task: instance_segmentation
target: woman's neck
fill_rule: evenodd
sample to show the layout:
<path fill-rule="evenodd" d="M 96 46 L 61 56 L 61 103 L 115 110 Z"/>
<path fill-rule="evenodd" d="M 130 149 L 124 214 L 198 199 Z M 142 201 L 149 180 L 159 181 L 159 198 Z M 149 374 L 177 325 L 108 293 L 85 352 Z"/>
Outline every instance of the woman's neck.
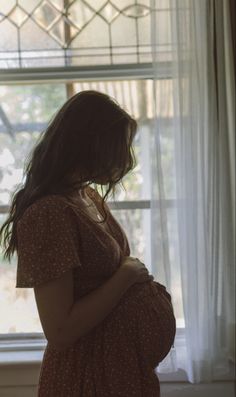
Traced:
<path fill-rule="evenodd" d="M 91 202 L 91 200 L 89 196 L 86 191 L 86 187 L 81 189 L 80 189 L 73 193 L 70 197 L 73 201 L 81 203 L 86 205 L 87 204 Z"/>

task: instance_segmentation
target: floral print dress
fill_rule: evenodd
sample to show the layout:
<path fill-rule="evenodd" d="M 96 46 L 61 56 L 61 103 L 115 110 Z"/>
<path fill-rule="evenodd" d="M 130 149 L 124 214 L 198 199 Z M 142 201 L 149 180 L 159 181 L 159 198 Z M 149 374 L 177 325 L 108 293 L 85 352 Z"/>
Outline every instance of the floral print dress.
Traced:
<path fill-rule="evenodd" d="M 40 370 L 37 397 L 158 397 L 160 393 L 159 380 L 154 370 L 168 353 L 174 341 L 176 330 L 176 323 L 170 296 L 165 287 L 156 281 L 149 281 L 134 284 L 125 292 L 117 305 L 105 319 L 87 334 L 80 338 L 71 347 L 59 351 L 47 343 Z M 107 223 L 110 233 L 90 219 L 80 208 L 75 209 L 63 196 L 51 194 L 39 199 L 27 208 L 17 225 L 18 255 L 16 282 L 16 288 L 31 288 L 59 277 L 65 272 L 72 269 L 74 282 L 74 301 L 96 289 L 113 275 L 119 267 L 123 257 L 130 255 L 130 248 L 125 232 L 106 206 L 108 217 Z M 87 187 L 87 193 L 100 211 L 101 197 L 92 187 Z"/>

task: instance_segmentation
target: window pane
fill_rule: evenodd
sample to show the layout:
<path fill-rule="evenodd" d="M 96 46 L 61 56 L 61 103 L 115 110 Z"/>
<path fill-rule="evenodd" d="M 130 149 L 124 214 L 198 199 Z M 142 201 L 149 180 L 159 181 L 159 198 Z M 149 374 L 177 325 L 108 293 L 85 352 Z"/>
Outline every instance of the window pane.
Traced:
<path fill-rule="evenodd" d="M 17 257 L 15 253 L 10 263 L 3 260 L 3 253 L 0 249 L 0 311 L 1 315 L 0 330 L 0 334 L 8 333 L 27 332 L 43 332 L 40 322 L 35 301 L 33 289 L 15 289 L 16 279 L 16 269 Z M 6 215 L 0 214 L 0 228 L 6 219 Z"/>
<path fill-rule="evenodd" d="M 0 109 L 0 204 L 8 204 L 12 192 L 22 180 L 24 163 L 27 156 L 38 138 L 41 131 L 45 128 L 47 123 L 55 112 L 66 101 L 66 93 L 65 84 L 56 83 L 52 84 L 44 84 L 0 86 L 0 100 L 1 104 Z"/>
<path fill-rule="evenodd" d="M 49 121 L 62 104 L 66 101 L 68 87 L 64 83 L 36 84 L 0 86 L 0 97 L 1 103 L 0 114 L 0 204 L 7 204 L 13 189 L 21 182 L 25 158 L 35 143 L 41 131 L 43 131 Z M 71 95 L 82 90 L 92 89 L 107 93 L 118 101 L 138 122 L 138 132 L 133 145 L 138 164 L 135 169 L 123 178 L 126 191 L 117 186 L 117 200 L 131 200 L 150 199 L 150 130 L 153 120 L 154 113 L 152 95 L 152 80 L 130 80 L 120 81 L 88 81 L 69 83 Z M 158 123 L 165 123 L 164 134 L 161 138 L 161 149 L 165 188 L 167 199 L 175 199 L 175 190 L 173 170 L 173 138 L 169 133 L 172 120 L 172 105 L 165 96 L 160 96 L 157 105 L 156 113 L 160 116 Z M 163 79 L 158 82 L 158 91 L 166 93 L 166 85 L 172 89 L 172 83 L 168 80 Z"/>
<path fill-rule="evenodd" d="M 41 131 L 43 131 L 49 121 L 66 99 L 66 85 L 62 83 L 57 83 L 45 84 L 21 85 L 0 86 L 0 96 L 1 102 L 0 115 L 0 204 L 6 204 L 9 202 L 11 193 L 22 180 L 24 163 L 27 156 L 34 145 Z M 150 81 L 140 81 L 132 80 L 127 81 L 85 82 L 75 82 L 71 88 L 71 92 L 76 92 L 87 89 L 93 89 L 107 93 L 112 96 L 131 114 L 136 118 L 139 124 L 139 128 L 137 136 L 134 143 L 134 148 L 138 162 L 136 169 L 124 178 L 124 185 L 127 189 L 127 191 L 120 190 L 116 200 L 133 200 L 146 199 L 150 198 L 150 180 L 148 160 L 149 135 L 152 110 L 152 99 L 148 96 L 148 85 L 150 85 Z"/>

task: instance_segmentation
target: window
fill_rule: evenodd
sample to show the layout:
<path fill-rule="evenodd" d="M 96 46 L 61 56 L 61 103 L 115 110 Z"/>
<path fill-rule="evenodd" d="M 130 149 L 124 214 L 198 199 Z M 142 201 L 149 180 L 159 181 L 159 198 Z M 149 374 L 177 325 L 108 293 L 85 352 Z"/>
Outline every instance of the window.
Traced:
<path fill-rule="evenodd" d="M 102 91 L 116 98 L 121 105 L 137 119 L 139 127 L 134 146 L 138 164 L 134 171 L 123 179 L 127 191 L 117 190 L 117 203 L 109 203 L 111 210 L 126 232 L 131 246 L 131 255 L 142 258 L 151 271 L 150 240 L 150 132 L 154 118 L 159 109 L 153 109 L 152 93 L 154 81 L 152 74 L 150 36 L 150 1 L 143 1 L 141 6 L 130 0 L 114 1 L 95 0 L 77 1 L 63 0 L 39 1 L 12 0 L 0 6 L 0 32 L 3 44 L 0 55 L 0 223 L 6 218 L 11 193 L 22 181 L 24 161 L 40 133 L 45 127 L 52 116 L 68 97 L 81 90 L 92 89 Z M 24 334 L 28 337 L 43 337 L 32 289 L 15 289 L 16 255 L 10 264 L 4 262 L 0 255 L 0 288 L 1 292 L 0 311 L 4 320 L 0 325 L 0 338 L 18 338 Z M 172 105 L 168 98 L 156 105 L 167 107 L 159 122 L 165 124 L 166 135 L 162 137 L 163 161 L 165 169 L 165 187 L 168 198 L 166 202 L 169 218 L 173 220 L 168 225 L 171 239 L 170 248 L 170 257 L 174 264 L 173 251 L 177 231 L 175 227 L 173 207 L 175 203 L 174 182 L 171 172 L 173 145 L 168 129 L 172 120 Z M 175 292 L 174 302 L 178 328 L 184 327 L 181 290 L 178 268 L 173 265 Z M 156 82 L 157 88 L 163 84 L 167 85 L 172 91 L 172 81 L 168 66 L 168 43 L 160 43 L 159 51 L 163 51 L 163 71 Z M 168 15 L 168 10 L 163 6 L 162 12 L 164 20 Z M 168 23 L 161 28 L 168 28 Z"/>
<path fill-rule="evenodd" d="M 150 27 L 150 1 L 146 0 L 139 4 L 132 0 L 114 0 L 110 1 L 104 0 L 24 0 L 1 2 L 0 17 L 0 31 L 2 42 L 0 68 L 42 67 L 82 65 L 101 65 L 124 64 L 124 58 L 126 63 L 142 63 L 151 61 Z"/>

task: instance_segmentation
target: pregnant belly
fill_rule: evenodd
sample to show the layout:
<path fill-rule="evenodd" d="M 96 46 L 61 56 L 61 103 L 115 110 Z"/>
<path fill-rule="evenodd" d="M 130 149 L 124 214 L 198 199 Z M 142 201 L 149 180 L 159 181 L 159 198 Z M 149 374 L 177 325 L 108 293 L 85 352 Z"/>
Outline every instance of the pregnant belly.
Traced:
<path fill-rule="evenodd" d="M 154 281 L 149 281 L 145 283 L 133 284 L 123 296 L 116 309 L 110 316 L 119 316 L 112 319 L 115 321 L 119 320 L 125 322 L 125 329 L 130 342 L 135 344 L 137 354 L 150 365 L 154 368 L 161 362 L 168 353 L 174 341 L 176 330 L 176 322 L 171 302 L 171 297 L 162 285 Z"/>

